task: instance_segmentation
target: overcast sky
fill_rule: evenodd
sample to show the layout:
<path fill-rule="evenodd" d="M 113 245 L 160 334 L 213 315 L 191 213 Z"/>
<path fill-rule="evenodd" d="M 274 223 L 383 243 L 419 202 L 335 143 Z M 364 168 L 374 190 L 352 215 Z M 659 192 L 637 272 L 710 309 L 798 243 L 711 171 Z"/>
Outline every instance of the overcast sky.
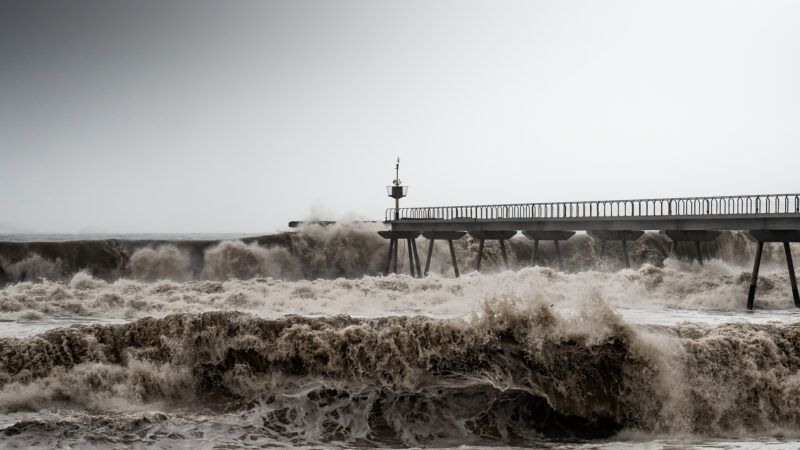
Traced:
<path fill-rule="evenodd" d="M 0 232 L 271 232 L 314 213 L 321 218 L 380 218 L 392 202 L 384 192 L 393 177 L 393 158 L 401 156 L 401 179 L 410 186 L 406 206 L 629 198 L 800 191 L 800 1 L 409 1 L 158 1 L 132 0 L 0 1 Z"/>

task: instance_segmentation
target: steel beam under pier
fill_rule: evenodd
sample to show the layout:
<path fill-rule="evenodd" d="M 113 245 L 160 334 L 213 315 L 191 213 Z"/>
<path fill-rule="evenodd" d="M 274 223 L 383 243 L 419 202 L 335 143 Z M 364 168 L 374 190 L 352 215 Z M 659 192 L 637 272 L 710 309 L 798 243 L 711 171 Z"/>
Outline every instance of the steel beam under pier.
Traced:
<path fill-rule="evenodd" d="M 631 268 L 630 261 L 627 249 L 627 242 L 629 241 L 633 242 L 639 239 L 644 233 L 644 231 L 638 230 L 587 230 L 588 235 L 604 244 L 606 241 L 621 241 L 622 245 L 622 254 L 624 263 L 626 268 Z M 602 250 L 603 254 L 605 253 L 605 248 L 603 244 Z"/>
<path fill-rule="evenodd" d="M 435 240 L 447 240 L 449 247 L 454 274 L 456 278 L 460 277 L 453 244 L 453 240 L 461 239 L 467 232 L 451 231 L 431 231 L 431 232 L 422 232 L 423 237 L 429 240 L 429 244 L 424 272 L 422 276 L 427 276 L 429 271 L 433 248 Z"/>
<path fill-rule="evenodd" d="M 754 301 L 759 271 L 764 242 L 782 242 L 783 244 L 790 280 L 794 304 L 796 307 L 800 308 L 800 294 L 798 290 L 790 246 L 790 242 L 800 242 L 800 230 L 749 230 L 748 235 L 757 241 L 757 247 L 748 295 L 747 304 L 747 309 L 752 310 L 754 306 Z"/>
<path fill-rule="evenodd" d="M 758 230 L 750 229 L 747 234 L 757 241 L 768 242 L 800 242 L 800 230 Z"/>
<path fill-rule="evenodd" d="M 476 264 L 476 271 L 480 271 L 483 254 L 485 240 L 499 240 L 502 257 L 506 268 L 509 268 L 508 260 L 505 245 L 505 241 L 513 237 L 518 232 L 515 230 L 493 230 L 489 231 L 481 230 L 477 230 L 473 231 L 468 231 L 472 237 L 479 240 L 479 252 Z"/>
<path fill-rule="evenodd" d="M 532 250 L 530 265 L 533 267 L 538 259 L 539 240 L 553 240 L 560 271 L 564 271 L 563 261 L 560 249 L 559 241 L 566 241 L 576 233 L 573 231 L 550 231 L 528 230 L 523 230 L 522 234 L 529 239 L 533 240 L 533 252 Z"/>
<path fill-rule="evenodd" d="M 412 277 L 420 277 L 422 276 L 418 254 L 416 246 L 416 239 L 420 234 L 420 232 L 414 231 L 379 231 L 378 234 L 382 237 L 390 241 L 388 254 L 384 274 L 387 275 L 391 272 L 398 273 L 398 256 L 399 240 L 402 239 L 406 240 L 408 252 L 409 264 L 409 270 Z"/>

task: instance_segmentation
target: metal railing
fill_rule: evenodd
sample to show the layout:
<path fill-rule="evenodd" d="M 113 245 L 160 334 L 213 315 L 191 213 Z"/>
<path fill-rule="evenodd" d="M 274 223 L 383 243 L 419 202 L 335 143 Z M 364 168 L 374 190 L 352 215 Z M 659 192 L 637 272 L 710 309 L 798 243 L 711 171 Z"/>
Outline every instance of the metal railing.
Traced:
<path fill-rule="evenodd" d="M 770 194 L 756 195 L 652 199 L 560 202 L 516 204 L 457 206 L 400 208 L 399 213 L 400 220 L 465 220 L 532 219 L 630 217 L 669 216 L 747 215 L 780 214 L 800 214 L 800 194 Z M 395 218 L 395 208 L 386 209 L 385 220 L 390 221 Z"/>

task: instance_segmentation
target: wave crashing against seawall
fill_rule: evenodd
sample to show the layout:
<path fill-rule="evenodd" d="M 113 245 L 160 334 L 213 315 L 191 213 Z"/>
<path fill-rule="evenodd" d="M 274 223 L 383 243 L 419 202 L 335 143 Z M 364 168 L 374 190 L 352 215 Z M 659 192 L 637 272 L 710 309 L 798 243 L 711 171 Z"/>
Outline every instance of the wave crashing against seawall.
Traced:
<path fill-rule="evenodd" d="M 0 242 L 0 283 L 68 279 L 78 272 L 86 272 L 95 277 L 110 281 L 120 278 L 131 278 L 144 281 L 170 279 L 175 281 L 202 280 L 248 279 L 258 276 L 284 279 L 354 277 L 378 273 L 382 258 L 381 253 L 384 242 L 375 232 L 383 227 L 358 223 L 327 226 L 311 225 L 304 227 L 298 232 L 222 241 L 188 240 L 96 240 L 40 242 Z"/>
<path fill-rule="evenodd" d="M 345 277 L 352 278 L 379 274 L 385 267 L 387 242 L 377 235 L 380 225 L 359 223 L 341 223 L 329 226 L 307 225 L 295 232 L 230 241 L 163 241 L 117 240 L 44 242 L 0 242 L 0 283 L 47 280 L 56 281 L 69 279 L 78 272 L 85 272 L 105 281 L 127 278 L 143 281 L 170 280 L 176 281 L 245 279 L 268 277 L 290 280 Z M 567 271 L 601 270 L 612 271 L 620 269 L 623 260 L 618 246 L 597 242 L 584 235 L 578 235 L 560 245 Z M 756 246 L 741 232 L 725 232 L 715 241 L 704 245 L 704 257 L 716 259 L 738 266 L 750 266 Z M 647 264 L 662 267 L 666 258 L 675 258 L 669 241 L 659 233 L 648 233 L 630 246 L 630 258 L 635 268 Z M 468 236 L 455 242 L 455 250 L 461 273 L 474 271 L 478 242 Z M 531 241 L 518 236 L 510 241 L 512 267 L 528 266 L 532 249 Z M 453 272 L 446 243 L 437 242 L 430 273 L 449 275 Z M 495 271 L 503 268 L 497 242 L 487 242 L 482 266 L 485 271 Z M 783 252 L 779 245 L 767 244 L 764 249 L 765 267 L 783 265 Z M 551 242 L 540 242 L 538 264 L 556 267 L 556 255 Z M 694 248 L 678 246 L 678 258 L 692 259 Z M 420 243 L 420 252 L 426 255 L 428 243 L 424 238 Z M 401 250 L 401 271 L 404 263 Z"/>

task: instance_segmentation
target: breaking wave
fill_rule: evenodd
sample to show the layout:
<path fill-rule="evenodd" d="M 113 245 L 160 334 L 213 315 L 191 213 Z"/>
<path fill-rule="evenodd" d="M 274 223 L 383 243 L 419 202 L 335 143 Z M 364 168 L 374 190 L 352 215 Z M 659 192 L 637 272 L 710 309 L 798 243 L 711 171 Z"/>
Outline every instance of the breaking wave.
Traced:
<path fill-rule="evenodd" d="M 188 410 L 215 411 L 238 438 L 295 443 L 336 443 L 344 445 L 444 445 L 448 442 L 529 445 L 544 437 L 589 438 L 608 437 L 620 432 L 683 433 L 717 436 L 796 433 L 800 390 L 800 327 L 740 323 L 715 326 L 692 324 L 646 329 L 627 324 L 601 301 L 591 301 L 572 315 L 563 315 L 542 301 L 522 303 L 517 298 L 490 300 L 468 320 L 441 320 L 418 316 L 355 319 L 348 316 L 266 319 L 235 312 L 211 312 L 144 319 L 124 325 L 84 325 L 50 331 L 32 338 L 3 338 L 0 347 L 0 410 L 7 414 L 58 408 L 105 413 L 91 420 L 103 421 L 114 414 L 167 414 L 137 425 L 158 430 L 167 416 L 179 435 L 193 435 L 203 425 L 181 418 Z M 1 431 L 8 437 L 33 424 L 22 421 Z"/>
<path fill-rule="evenodd" d="M 45 258 L 38 254 L 34 253 L 14 263 L 8 263 L 5 259 L 0 257 L 0 272 L 4 272 L 13 280 L 34 280 L 59 279 L 62 275 L 62 262 L 60 258 L 53 260 Z"/>
<path fill-rule="evenodd" d="M 240 241 L 225 241 L 205 251 L 204 278 L 221 280 L 232 279 L 248 279 L 256 277 L 270 277 L 288 279 L 297 279 L 301 277 L 301 271 L 298 263 L 285 248 L 264 248 L 255 243 L 247 244 Z"/>
<path fill-rule="evenodd" d="M 175 281 L 240 278 L 251 278 L 257 276 L 269 276 L 287 279 L 353 277 L 380 273 L 382 265 L 385 241 L 375 233 L 383 226 L 362 223 L 346 224 L 342 223 L 328 226 L 309 224 L 296 233 L 287 233 L 228 241 L 175 240 L 169 241 L 105 240 L 50 242 L 0 242 L 0 283 L 67 279 L 79 272 L 86 272 L 109 282 L 119 278 L 132 278 L 144 281 L 167 279 Z"/>
<path fill-rule="evenodd" d="M 351 224 L 342 223 L 328 226 L 306 225 L 297 232 L 232 241 L 79 241 L 34 243 L 14 242 L 0 243 L 0 282 L 11 282 L 47 280 L 65 280 L 82 271 L 107 281 L 130 277 L 142 281 L 171 280 L 175 281 L 245 279 L 257 277 L 270 277 L 290 280 L 345 277 L 352 278 L 379 274 L 385 268 L 387 243 L 375 233 L 383 227 L 373 224 Z M 583 235 L 578 235 L 561 244 L 565 269 L 570 272 L 590 270 L 615 271 L 622 268 L 621 246 L 615 242 L 601 243 Z M 752 264 L 755 246 L 743 233 L 725 232 L 716 241 L 703 244 L 704 258 L 723 261 L 728 265 L 745 268 Z M 635 268 L 647 265 L 663 267 L 666 260 L 676 258 L 667 239 L 659 233 L 648 233 L 629 246 L 630 258 Z M 476 262 L 478 242 L 468 237 L 454 242 L 461 273 L 472 271 Z M 521 236 L 510 240 L 511 267 L 520 268 L 529 266 L 532 250 L 531 242 Z M 440 241 L 435 244 L 431 266 L 431 273 L 450 275 L 452 271 L 447 244 Z M 498 243 L 486 242 L 483 269 L 490 272 L 503 269 Z M 783 266 L 784 258 L 781 245 L 767 244 L 764 250 L 764 267 Z M 558 267 L 553 244 L 545 241 L 540 243 L 538 265 Z M 694 258 L 694 246 L 683 243 L 678 246 L 677 259 L 688 262 Z M 407 249 L 401 243 L 400 270 L 406 270 Z M 419 239 L 420 254 L 426 254 L 429 242 Z"/>
<path fill-rule="evenodd" d="M 132 254 L 129 264 L 131 274 L 133 278 L 145 281 L 154 281 L 162 279 L 169 279 L 179 281 L 183 281 L 191 278 L 191 259 L 188 253 L 179 249 L 174 245 L 169 244 L 156 247 L 146 247 L 138 249 Z"/>

